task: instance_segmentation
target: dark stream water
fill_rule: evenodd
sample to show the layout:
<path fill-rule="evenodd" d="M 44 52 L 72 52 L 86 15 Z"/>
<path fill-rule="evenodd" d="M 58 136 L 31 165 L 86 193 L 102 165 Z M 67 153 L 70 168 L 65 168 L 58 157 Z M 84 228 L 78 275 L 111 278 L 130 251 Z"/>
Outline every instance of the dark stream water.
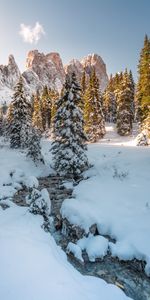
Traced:
<path fill-rule="evenodd" d="M 84 275 L 95 276 L 104 279 L 107 283 L 111 283 L 116 285 L 123 290 L 126 295 L 136 300 L 150 300 L 150 278 L 147 277 L 144 271 L 145 264 L 144 262 L 135 260 L 131 261 L 121 261 L 116 258 L 114 258 L 109 254 L 102 259 L 98 259 L 94 262 L 90 262 L 86 253 L 83 252 L 84 263 L 82 263 L 78 260 L 71 254 L 67 254 L 68 260 L 78 271 Z M 62 235 L 61 231 L 53 231 L 52 234 L 57 244 L 62 247 L 62 248 L 66 253 L 66 247 L 69 241 L 66 237 Z"/>

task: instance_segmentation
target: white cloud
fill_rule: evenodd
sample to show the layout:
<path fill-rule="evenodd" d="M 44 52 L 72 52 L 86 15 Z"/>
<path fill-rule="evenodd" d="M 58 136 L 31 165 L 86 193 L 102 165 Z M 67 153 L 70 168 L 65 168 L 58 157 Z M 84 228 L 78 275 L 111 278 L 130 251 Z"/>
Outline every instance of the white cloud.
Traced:
<path fill-rule="evenodd" d="M 38 22 L 37 21 L 34 27 L 29 26 L 31 25 L 20 24 L 20 29 L 19 33 L 22 37 L 24 41 L 24 42 L 32 44 L 34 43 L 35 44 L 39 41 L 43 34 L 44 35 L 45 33 L 43 27 L 39 22 Z"/>

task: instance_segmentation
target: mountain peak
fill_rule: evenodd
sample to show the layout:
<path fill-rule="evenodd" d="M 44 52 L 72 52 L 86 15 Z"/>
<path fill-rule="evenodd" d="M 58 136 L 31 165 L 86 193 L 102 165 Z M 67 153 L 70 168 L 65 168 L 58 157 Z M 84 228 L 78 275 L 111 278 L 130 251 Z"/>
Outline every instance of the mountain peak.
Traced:
<path fill-rule="evenodd" d="M 65 81 L 65 73 L 68 74 L 75 72 L 79 81 L 80 81 L 83 72 L 85 69 L 87 79 L 88 81 L 92 68 L 94 67 L 98 78 L 100 83 L 100 87 L 102 91 L 106 88 L 108 81 L 108 77 L 106 71 L 106 66 L 102 59 L 97 53 L 89 54 L 80 60 L 74 58 L 70 61 L 68 65 L 64 66 L 61 59 L 60 54 L 56 52 L 52 52 L 45 54 L 40 52 L 36 49 L 35 49 L 28 52 L 26 62 L 26 70 L 22 73 L 23 78 L 24 76 L 25 88 L 28 94 L 34 94 L 38 88 L 40 91 L 46 84 L 50 88 L 60 91 Z M 18 80 L 21 74 L 15 60 L 14 56 L 11 54 L 8 59 L 8 65 L 5 66 L 1 65 L 0 68 L 0 101 L 10 101 L 13 93 L 14 87 Z"/>

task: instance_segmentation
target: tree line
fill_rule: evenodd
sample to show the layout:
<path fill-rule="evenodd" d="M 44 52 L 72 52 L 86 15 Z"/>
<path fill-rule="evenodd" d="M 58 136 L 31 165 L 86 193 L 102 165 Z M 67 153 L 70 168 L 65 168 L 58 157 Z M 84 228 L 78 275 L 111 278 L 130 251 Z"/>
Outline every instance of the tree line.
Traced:
<path fill-rule="evenodd" d="M 13 148 L 23 148 L 28 149 L 27 155 L 36 160 L 43 162 L 40 145 L 40 139 L 42 134 L 50 134 L 53 138 L 52 152 L 54 159 L 54 168 L 58 171 L 63 173 L 65 169 L 71 174 L 80 175 L 78 174 L 88 167 L 88 161 L 85 153 L 86 147 L 85 142 L 96 142 L 105 135 L 105 122 L 112 122 L 116 124 L 118 134 L 125 136 L 130 135 L 132 131 L 133 122 L 139 122 L 141 131 L 145 132 L 150 137 L 150 43 L 150 39 L 146 36 L 144 42 L 144 46 L 141 51 L 138 69 L 139 76 L 137 85 L 135 85 L 131 71 L 126 70 L 110 77 L 109 83 L 103 94 L 100 90 L 100 85 L 94 67 L 88 77 L 84 71 L 80 82 L 78 82 L 75 74 L 67 75 L 65 83 L 60 94 L 56 91 L 49 89 L 45 86 L 42 91 L 38 91 L 30 98 L 25 95 L 24 82 L 22 75 L 16 85 L 12 101 L 7 109 L 5 103 L 0 110 L 0 134 L 4 135 L 10 139 L 10 146 Z"/>

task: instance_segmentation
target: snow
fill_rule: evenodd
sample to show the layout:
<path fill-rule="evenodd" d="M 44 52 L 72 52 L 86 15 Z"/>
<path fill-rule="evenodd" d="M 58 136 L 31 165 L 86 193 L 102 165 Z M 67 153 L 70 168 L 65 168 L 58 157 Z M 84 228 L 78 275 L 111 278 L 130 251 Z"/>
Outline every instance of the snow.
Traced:
<path fill-rule="evenodd" d="M 136 146 L 137 142 L 136 140 L 138 128 L 138 125 L 136 124 L 134 124 L 133 128 L 132 135 L 123 137 L 116 133 L 116 131 L 114 123 L 106 123 L 106 133 L 104 137 L 100 142 L 100 143 L 104 145 L 119 146 Z"/>
<path fill-rule="evenodd" d="M 84 261 L 82 256 L 82 252 L 80 247 L 78 245 L 71 242 L 69 242 L 67 248 L 67 253 L 72 253 L 76 258 L 82 262 Z"/>
<path fill-rule="evenodd" d="M 116 256 L 124 260 L 130 260 L 134 258 L 146 261 L 145 273 L 150 276 L 150 241 L 149 237 L 150 227 L 150 201 L 149 197 L 150 167 L 150 147 L 138 147 L 134 146 L 134 136 L 126 138 L 120 138 L 114 131 L 112 125 L 107 127 L 108 132 L 104 139 L 95 144 L 89 144 L 88 148 L 89 160 L 94 166 L 85 175 L 91 176 L 89 179 L 82 181 L 75 187 L 74 192 L 75 198 L 71 199 L 66 199 L 63 203 L 61 210 L 63 217 L 66 217 L 71 223 L 79 226 L 84 229 L 88 234 L 90 226 L 96 223 L 98 231 L 100 235 L 107 235 L 116 240 L 115 244 L 109 242 L 109 247 L 113 256 Z M 109 135 L 109 141 L 106 140 Z"/>
<path fill-rule="evenodd" d="M 9 149 L 8 145 L 0 138 L 0 197 L 0 202 L 10 207 L 4 210 L 0 207 L 0 299 L 7 300 L 46 300 L 51 299 L 78 300 L 99 300 L 100 296 L 104 300 L 122 300 L 129 299 L 119 288 L 93 276 L 83 276 L 70 265 L 65 254 L 56 244 L 52 236 L 41 228 L 43 221 L 43 217 L 39 215 L 34 215 L 30 213 L 28 208 L 16 206 L 11 200 L 13 195 L 21 185 L 26 183 L 30 187 L 38 188 L 38 177 L 46 176 L 52 171 L 49 166 L 51 161 L 50 140 L 42 140 L 42 152 L 47 165 L 36 166 L 30 159 L 26 158 L 26 152 Z M 68 250 L 82 261 L 82 249 L 86 250 L 90 260 L 94 260 L 98 257 L 103 258 L 109 248 L 113 257 L 117 256 L 121 259 L 127 259 L 138 258 L 146 261 L 145 273 L 150 274 L 150 242 L 149 238 L 150 224 L 149 175 L 150 159 L 150 147 L 134 147 L 134 136 L 122 139 L 115 134 L 113 127 L 107 126 L 107 135 L 98 143 L 89 145 L 89 161 L 95 165 L 84 174 L 92 176 L 88 179 L 81 182 L 74 189 L 75 199 L 66 199 L 62 206 L 62 214 L 67 217 L 69 221 L 80 226 L 89 232 L 89 227 L 96 223 L 99 235 L 95 236 L 89 235 L 89 237 L 78 241 L 77 245 L 73 244 L 68 244 Z M 117 241 L 113 244 L 101 235 L 108 235 Z M 46 190 L 41 194 L 46 198 Z"/>
<path fill-rule="evenodd" d="M 25 183 L 26 187 L 31 188 L 38 188 L 39 184 L 38 179 L 34 176 L 30 176 L 27 178 L 26 179 Z"/>
<path fill-rule="evenodd" d="M 66 256 L 62 250 L 58 247 L 50 234 L 44 232 L 41 226 L 43 217 L 35 216 L 28 212 L 27 208 L 22 208 L 14 205 L 5 210 L 0 209 L 0 267 L 0 299 L 7 300 L 26 300 L 30 299 L 35 300 L 46 300 L 53 299 L 58 300 L 62 299 L 73 300 L 79 299 L 80 300 L 99 300 L 100 294 L 103 300 L 123 300 L 128 299 L 120 289 L 113 285 L 108 284 L 104 281 L 95 277 L 83 276 L 68 263 Z"/>
<path fill-rule="evenodd" d="M 108 250 L 108 246 L 109 244 L 107 239 L 102 236 L 98 235 L 97 236 L 89 235 L 86 239 L 86 237 L 81 238 L 83 239 L 78 240 L 77 244 L 81 250 L 86 250 L 87 253 L 89 258 L 89 261 L 94 262 L 96 258 L 102 258 L 106 255 Z"/>
<path fill-rule="evenodd" d="M 13 91 L 13 90 L 6 86 L 2 86 L 4 87 L 0 87 L 0 105 L 1 105 L 6 102 L 8 104 L 12 101 Z"/>

